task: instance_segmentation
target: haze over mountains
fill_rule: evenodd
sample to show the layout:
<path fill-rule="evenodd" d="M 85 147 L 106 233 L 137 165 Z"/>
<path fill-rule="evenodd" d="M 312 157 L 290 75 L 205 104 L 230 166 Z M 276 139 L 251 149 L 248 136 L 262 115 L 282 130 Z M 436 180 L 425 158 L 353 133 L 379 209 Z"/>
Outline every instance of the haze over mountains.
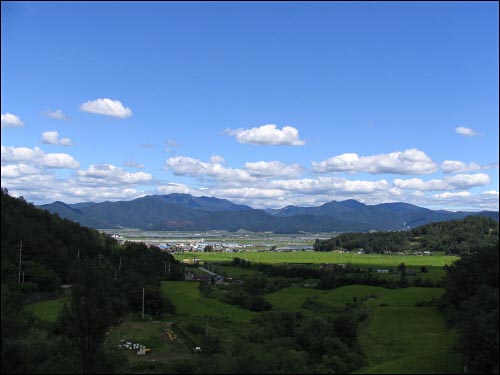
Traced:
<path fill-rule="evenodd" d="M 235 204 L 227 200 L 210 197 L 195 197 L 188 194 L 171 194 L 167 195 L 151 195 L 128 201 L 67 204 L 58 201 L 38 207 L 93 228 L 110 228 L 131 227 L 150 230 L 219 230 L 236 231 L 242 229 L 252 231 L 272 231 L 276 233 L 351 231 L 388 230 L 400 230 L 405 225 L 413 227 L 433 222 L 465 218 L 469 215 L 479 215 L 499 220 L 499 213 L 494 211 L 466 212 L 435 211 L 405 203 L 386 203 L 375 205 L 366 205 L 355 200 L 332 201 L 316 207 L 289 206 L 279 209 L 254 209 L 248 206 Z"/>

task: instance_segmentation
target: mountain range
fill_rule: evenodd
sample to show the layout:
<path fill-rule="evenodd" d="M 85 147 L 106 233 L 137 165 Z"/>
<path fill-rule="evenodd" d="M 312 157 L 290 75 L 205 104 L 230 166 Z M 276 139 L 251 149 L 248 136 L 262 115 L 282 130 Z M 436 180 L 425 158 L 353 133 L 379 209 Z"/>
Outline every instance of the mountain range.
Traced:
<path fill-rule="evenodd" d="M 149 195 L 129 201 L 124 201 L 95 203 L 89 202 L 70 204 L 58 201 L 37 207 L 92 228 L 107 229 L 125 227 L 149 230 L 219 230 L 236 231 L 241 229 L 251 231 L 271 231 L 275 233 L 318 232 L 365 232 L 371 230 L 400 230 L 405 226 L 414 227 L 433 222 L 460 219 L 470 215 L 487 216 L 499 222 L 499 212 L 493 211 L 469 212 L 454 212 L 442 210 L 432 210 L 401 202 L 367 205 L 352 199 L 343 201 L 332 201 L 316 207 L 287 206 L 280 209 L 255 209 L 249 206 L 232 203 L 228 200 L 211 197 L 195 197 L 188 194 L 175 194 L 165 195 Z"/>

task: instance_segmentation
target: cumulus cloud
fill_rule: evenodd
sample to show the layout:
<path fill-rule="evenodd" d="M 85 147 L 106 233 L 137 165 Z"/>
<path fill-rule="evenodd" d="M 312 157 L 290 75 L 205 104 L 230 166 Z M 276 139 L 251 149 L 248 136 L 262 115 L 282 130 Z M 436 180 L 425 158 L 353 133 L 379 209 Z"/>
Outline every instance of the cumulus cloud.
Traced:
<path fill-rule="evenodd" d="M 60 109 L 58 109 L 54 111 L 48 110 L 44 112 L 45 115 L 51 118 L 61 120 L 66 120 L 70 118 Z"/>
<path fill-rule="evenodd" d="M 132 116 L 132 112 L 130 108 L 126 107 L 118 100 L 114 100 L 107 98 L 100 98 L 95 100 L 86 102 L 80 105 L 80 110 L 91 113 L 100 114 L 120 118 L 124 118 Z"/>
<path fill-rule="evenodd" d="M 57 145 L 67 146 L 71 146 L 73 145 L 72 141 L 68 138 L 63 138 L 59 139 L 59 135 L 57 131 L 47 131 L 42 134 L 42 143 L 46 144 Z"/>
<path fill-rule="evenodd" d="M 268 199 L 275 199 L 283 197 L 287 194 L 285 191 L 277 189 L 273 189 L 251 188 L 243 187 L 241 188 L 215 189 L 211 189 L 210 193 L 216 196 L 227 199 L 237 198 Z"/>
<path fill-rule="evenodd" d="M 47 154 L 37 146 L 33 149 L 22 147 L 11 147 L 13 146 L 6 147 L 2 145 L 1 148 L 1 159 L 2 163 L 15 162 L 22 162 L 45 168 L 63 168 L 74 169 L 79 167 L 80 163 L 75 160 L 71 155 L 63 153 L 53 153 Z"/>
<path fill-rule="evenodd" d="M 283 178 L 290 178 L 299 176 L 303 169 L 297 164 L 290 165 L 277 161 L 272 161 L 246 162 L 244 169 L 224 167 L 225 159 L 218 155 L 213 155 L 208 163 L 190 157 L 182 156 L 169 158 L 166 162 L 165 169 L 170 170 L 176 175 L 207 178 L 211 178 L 228 183 L 235 184 L 241 182 L 257 182 L 262 179 Z"/>
<path fill-rule="evenodd" d="M 1 177 L 9 178 L 10 177 L 20 177 L 20 176 L 37 174 L 41 173 L 40 169 L 33 166 L 22 163 L 16 165 L 14 164 L 2 166 L 1 171 Z"/>
<path fill-rule="evenodd" d="M 430 207 L 435 206 L 442 208 L 443 206 L 453 210 L 462 210 L 473 211 L 488 210 L 499 211 L 499 193 L 495 190 L 491 190 L 475 194 L 466 191 L 454 192 L 446 192 L 426 197 L 420 202 Z"/>
<path fill-rule="evenodd" d="M 13 114 L 9 113 L 4 113 L 6 114 L 1 114 L 1 126 L 2 128 L 7 127 L 24 127 L 24 124 L 19 117 Z"/>
<path fill-rule="evenodd" d="M 79 170 L 77 173 L 79 182 L 90 185 L 111 185 L 134 184 L 144 183 L 149 181 L 153 178 L 151 174 L 143 172 L 132 173 L 110 164 L 95 164 L 97 165 L 92 165 L 86 170 Z"/>
<path fill-rule="evenodd" d="M 404 179 L 395 179 L 393 182 L 395 186 L 402 189 L 406 189 L 426 191 L 454 190 L 463 189 L 467 189 L 478 186 L 484 186 L 490 183 L 490 178 L 487 174 L 481 173 L 476 174 L 462 174 L 446 177 L 442 179 L 434 179 L 425 181 L 421 179 L 417 178 L 402 180 Z"/>
<path fill-rule="evenodd" d="M 257 177 L 273 177 L 294 178 L 299 176 L 302 172 L 302 167 L 298 164 L 294 164 L 290 165 L 277 161 L 272 161 L 268 162 L 264 161 L 257 162 L 249 162 L 245 163 L 245 170 L 251 175 Z"/>
<path fill-rule="evenodd" d="M 207 177 L 219 180 L 248 181 L 256 181 L 255 177 L 252 177 L 248 172 L 241 169 L 233 169 L 224 167 L 221 163 L 224 159 L 219 156 L 213 156 L 209 163 L 207 163 L 190 157 L 181 156 L 177 157 L 174 157 L 167 159 L 165 169 L 170 170 L 176 175 L 196 177 Z"/>
<path fill-rule="evenodd" d="M 185 185 L 176 183 L 166 183 L 168 184 L 164 185 L 158 187 L 158 191 L 163 194 L 181 193 L 184 194 L 198 195 L 195 189 L 193 189 Z"/>
<path fill-rule="evenodd" d="M 128 187 L 103 185 L 99 186 L 85 186 L 75 179 L 62 179 L 57 177 L 53 174 L 46 172 L 42 174 L 27 175 L 14 178 L 7 178 L 3 181 L 3 185 L 9 189 L 9 193 L 13 196 L 23 196 L 29 200 L 33 200 L 38 204 L 50 203 L 57 200 L 69 203 L 76 203 L 84 201 L 89 201 L 98 202 L 108 200 L 128 200 L 137 198 L 146 195 L 144 191 Z"/>
<path fill-rule="evenodd" d="M 464 191 L 460 191 L 462 192 L 448 192 L 436 194 L 433 195 L 434 198 L 442 199 L 446 199 L 460 197 L 470 197 L 472 194 L 470 192 Z"/>
<path fill-rule="evenodd" d="M 284 180 L 278 180 L 270 181 L 268 185 L 273 188 L 278 188 L 286 191 L 304 194 L 324 194 L 345 193 L 368 194 L 378 191 L 387 191 L 391 189 L 390 184 L 385 180 L 372 181 L 364 180 L 349 180 L 344 178 L 330 177 L 320 177 L 317 179 L 306 179 Z"/>
<path fill-rule="evenodd" d="M 458 134 L 466 136 L 476 136 L 477 134 L 473 129 L 465 127 L 460 126 L 455 128 L 455 132 Z"/>
<path fill-rule="evenodd" d="M 480 166 L 480 165 L 474 162 L 466 163 L 460 161 L 450 160 L 445 160 L 441 165 L 441 170 L 446 173 L 460 173 L 480 170 L 484 168 Z"/>
<path fill-rule="evenodd" d="M 436 172 L 438 168 L 435 162 L 422 151 L 415 149 L 409 149 L 402 152 L 394 152 L 387 154 L 382 154 L 371 156 L 360 156 L 355 153 L 347 153 L 332 157 L 324 161 L 318 162 L 312 161 L 313 172 L 320 173 L 343 172 L 355 173 L 360 172 L 367 172 L 373 174 L 389 173 L 394 174 L 428 174 Z"/>
<path fill-rule="evenodd" d="M 302 146 L 306 142 L 300 139 L 298 130 L 291 126 L 284 126 L 281 130 L 274 124 L 261 125 L 263 126 L 247 129 L 235 129 L 237 130 L 226 129 L 226 133 L 232 136 L 234 136 L 239 143 L 246 143 L 262 145 L 283 145 Z"/>

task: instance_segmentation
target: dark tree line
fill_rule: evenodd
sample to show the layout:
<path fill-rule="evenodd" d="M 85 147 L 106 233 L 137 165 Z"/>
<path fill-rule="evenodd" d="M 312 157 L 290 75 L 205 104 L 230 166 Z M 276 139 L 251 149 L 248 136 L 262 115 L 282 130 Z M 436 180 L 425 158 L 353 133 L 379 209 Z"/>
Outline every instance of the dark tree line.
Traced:
<path fill-rule="evenodd" d="M 499 374 L 499 364 L 498 360 L 499 348 L 499 243 L 494 246 L 482 248 L 469 255 L 465 255 L 459 260 L 447 268 L 447 274 L 444 281 L 445 292 L 442 298 L 441 307 L 446 312 L 449 323 L 457 328 L 459 332 L 459 350 L 464 354 L 464 367 L 467 373 L 485 374 L 494 373 Z"/>
<path fill-rule="evenodd" d="M 499 223 L 492 219 L 479 216 L 469 216 L 464 219 L 427 224 L 408 231 L 365 233 L 343 233 L 328 240 L 315 240 L 314 251 L 331 251 L 339 249 L 352 250 L 362 248 L 365 252 L 374 253 L 409 251 L 442 251 L 451 255 L 460 255 L 487 246 L 494 244 L 499 240 Z"/>

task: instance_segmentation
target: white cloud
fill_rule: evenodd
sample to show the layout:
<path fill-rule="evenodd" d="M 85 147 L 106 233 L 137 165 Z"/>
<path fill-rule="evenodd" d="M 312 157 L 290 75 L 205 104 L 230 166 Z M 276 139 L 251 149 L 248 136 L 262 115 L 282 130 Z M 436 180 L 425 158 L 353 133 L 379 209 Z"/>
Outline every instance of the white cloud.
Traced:
<path fill-rule="evenodd" d="M 78 182 L 89 185 L 112 185 L 133 184 L 146 183 L 152 179 L 152 174 L 141 172 L 132 173 L 110 164 L 99 164 L 95 165 L 91 165 L 87 170 L 78 170 Z"/>
<path fill-rule="evenodd" d="M 490 210 L 495 211 L 499 211 L 499 193 L 495 189 L 477 194 L 472 194 L 466 191 L 456 192 L 445 192 L 441 194 L 434 194 L 420 201 L 420 203 L 429 207 L 436 206 L 439 208 L 451 209 L 455 211 L 459 210 L 470 211 Z"/>
<path fill-rule="evenodd" d="M 2 163 L 15 162 L 22 162 L 29 163 L 36 166 L 44 168 L 65 168 L 74 169 L 79 167 L 80 163 L 75 160 L 71 155 L 63 153 L 56 153 L 46 154 L 44 151 L 37 147 L 33 149 L 22 147 L 11 147 L 13 146 L 6 147 L 2 145 L 1 148 L 1 159 Z"/>
<path fill-rule="evenodd" d="M 56 145 L 71 146 L 73 145 L 72 141 L 68 138 L 63 138 L 59 139 L 59 135 L 57 131 L 47 131 L 42 134 L 42 143 L 47 144 Z"/>
<path fill-rule="evenodd" d="M 24 127 L 24 124 L 19 117 L 13 114 L 9 113 L 4 113 L 6 114 L 1 114 L 1 127 Z"/>
<path fill-rule="evenodd" d="M 210 193 L 218 197 L 229 199 L 234 198 L 271 199 L 275 199 L 283 197 L 287 194 L 285 191 L 277 189 L 271 189 L 249 188 L 244 187 L 242 188 L 216 189 L 210 190 Z"/>
<path fill-rule="evenodd" d="M 298 177 L 303 169 L 297 164 L 290 165 L 277 161 L 261 161 L 253 163 L 249 162 L 245 163 L 244 169 L 236 169 L 223 166 L 225 162 L 224 158 L 218 155 L 213 155 L 208 163 L 189 157 L 182 156 L 169 158 L 166 162 L 165 169 L 170 170 L 176 175 L 206 178 L 212 178 L 227 183 L 236 184 L 240 182 L 257 182 L 261 179 L 285 178 Z"/>
<path fill-rule="evenodd" d="M 484 168 L 480 166 L 480 165 L 474 162 L 466 163 L 460 161 L 450 160 L 446 160 L 441 164 L 441 168 L 443 172 L 448 173 L 460 173 L 480 170 Z"/>
<path fill-rule="evenodd" d="M 62 120 L 66 120 L 70 118 L 60 109 L 58 109 L 54 111 L 48 110 L 44 112 L 45 115 L 54 119 Z"/>
<path fill-rule="evenodd" d="M 467 189 L 479 186 L 484 186 L 490 183 L 490 178 L 487 174 L 481 173 L 476 174 L 462 174 L 446 177 L 442 179 L 434 179 L 425 181 L 421 179 L 417 178 L 402 180 L 404 179 L 395 179 L 393 182 L 396 187 L 404 189 L 427 191 L 453 190 L 462 189 Z"/>
<path fill-rule="evenodd" d="M 163 194 L 181 193 L 184 194 L 199 195 L 196 190 L 182 184 L 172 183 L 168 183 L 168 184 L 161 186 L 158 187 L 158 191 Z"/>
<path fill-rule="evenodd" d="M 301 194 L 327 194 L 344 193 L 369 194 L 378 191 L 388 191 L 391 187 L 389 183 L 385 180 L 374 181 L 360 180 L 349 180 L 344 178 L 330 177 L 320 177 L 317 179 L 308 179 L 280 180 L 270 181 L 267 186 Z"/>
<path fill-rule="evenodd" d="M 268 162 L 264 161 L 260 161 L 258 162 L 249 162 L 245 163 L 245 170 L 251 175 L 257 177 L 273 177 L 293 178 L 298 177 L 302 172 L 302 167 L 298 164 L 289 165 L 278 161 L 272 161 Z"/>
<path fill-rule="evenodd" d="M 131 200 L 146 195 L 146 192 L 137 189 L 112 186 L 84 186 L 74 179 L 64 179 L 58 178 L 53 174 L 42 174 L 27 176 L 23 176 L 16 178 L 7 178 L 1 183 L 9 189 L 9 194 L 16 196 L 23 196 L 29 200 L 35 200 L 37 204 L 50 203 L 57 200 L 69 203 L 76 203 L 84 201 L 91 201 L 96 202 L 108 200 Z"/>
<path fill-rule="evenodd" d="M 455 132 L 461 135 L 468 136 L 476 136 L 477 134 L 473 129 L 465 127 L 460 126 L 460 127 L 455 128 Z"/>
<path fill-rule="evenodd" d="M 239 143 L 246 143 L 264 145 L 286 145 L 301 146 L 305 144 L 305 141 L 301 140 L 298 133 L 299 133 L 297 129 L 291 126 L 284 126 L 281 130 L 277 128 L 277 125 L 272 124 L 262 125 L 262 126 L 249 129 L 235 129 L 237 130 L 226 129 L 226 133 L 235 137 Z"/>
<path fill-rule="evenodd" d="M 5 178 L 14 177 L 19 177 L 25 175 L 30 175 L 37 174 L 41 173 L 40 169 L 37 168 L 33 166 L 22 163 L 16 164 L 18 165 L 13 164 L 2 166 L 1 171 L 1 177 L 7 177 Z"/>
<path fill-rule="evenodd" d="M 470 192 L 464 191 L 460 191 L 462 192 L 447 192 L 433 195 L 434 198 L 442 199 L 446 199 L 460 197 L 470 197 L 472 194 Z"/>
<path fill-rule="evenodd" d="M 118 100 L 114 100 L 107 98 L 100 98 L 95 100 L 84 103 L 80 106 L 80 110 L 87 112 L 115 117 L 124 118 L 132 116 L 132 112 L 130 108 L 124 107 L 122 103 Z"/>
<path fill-rule="evenodd" d="M 495 190 L 488 190 L 490 191 L 485 191 L 480 194 L 486 195 L 495 196 L 499 197 L 497 196 L 499 196 L 499 192 Z"/>
<path fill-rule="evenodd" d="M 355 153 L 347 153 L 332 157 L 324 161 L 318 162 L 312 161 L 313 171 L 317 173 L 342 172 L 356 173 L 359 172 L 367 172 L 373 174 L 389 173 L 394 174 L 427 174 L 436 172 L 438 168 L 436 164 L 424 152 L 417 149 L 409 149 L 402 152 L 394 152 L 387 154 L 382 154 L 371 156 L 359 156 Z"/>
<path fill-rule="evenodd" d="M 194 177 L 205 177 L 214 178 L 218 180 L 249 181 L 256 181 L 256 178 L 251 176 L 248 172 L 241 169 L 233 169 L 224 167 L 220 164 L 224 160 L 219 156 L 214 156 L 209 163 L 204 162 L 190 157 L 181 156 L 177 157 L 174 157 L 167 159 L 165 169 L 172 170 L 175 175 L 189 176 Z"/>

